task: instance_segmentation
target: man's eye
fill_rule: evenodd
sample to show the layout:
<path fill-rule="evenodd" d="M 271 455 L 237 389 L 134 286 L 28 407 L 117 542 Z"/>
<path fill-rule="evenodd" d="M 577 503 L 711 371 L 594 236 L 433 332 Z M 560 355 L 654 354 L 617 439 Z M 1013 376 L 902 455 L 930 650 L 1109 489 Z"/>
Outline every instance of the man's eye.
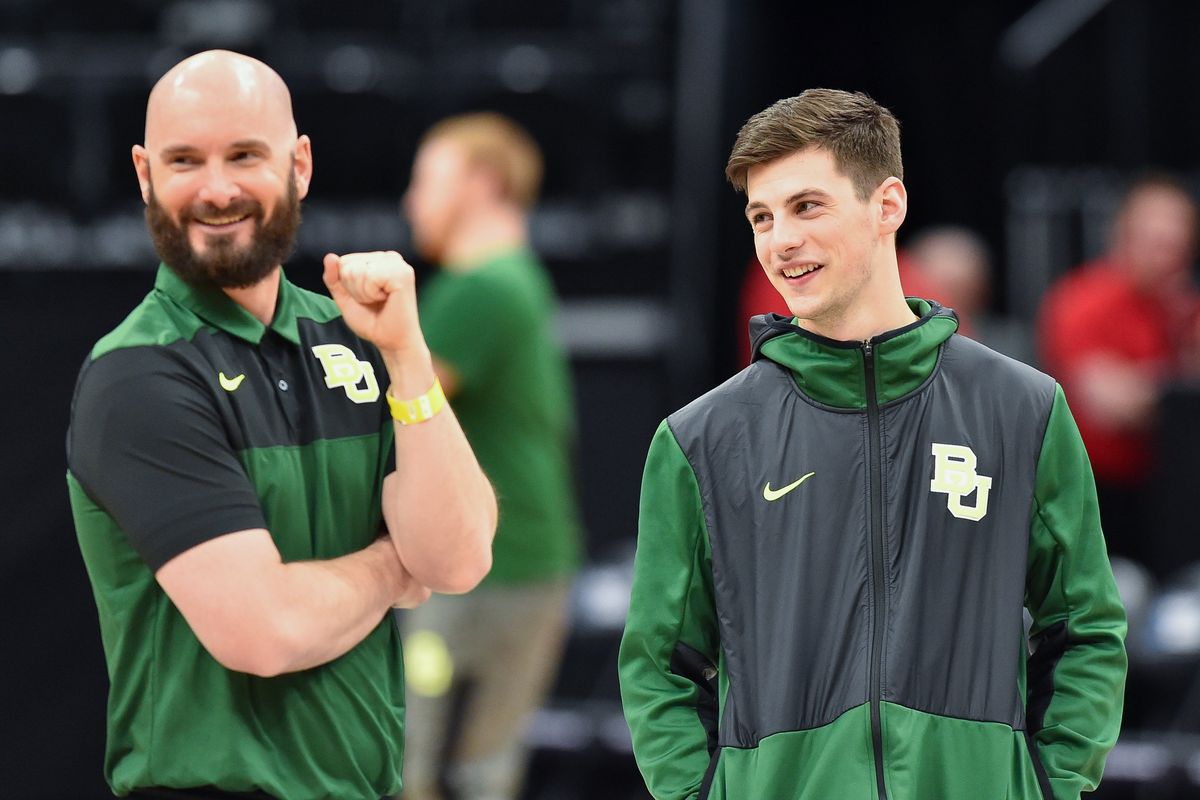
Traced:
<path fill-rule="evenodd" d="M 816 209 L 819 205 L 817 203 L 810 201 L 803 201 L 797 204 L 797 213 L 804 213 Z"/>
<path fill-rule="evenodd" d="M 770 215 L 760 212 L 752 215 L 751 220 L 752 225 L 757 225 L 768 220 Z"/>

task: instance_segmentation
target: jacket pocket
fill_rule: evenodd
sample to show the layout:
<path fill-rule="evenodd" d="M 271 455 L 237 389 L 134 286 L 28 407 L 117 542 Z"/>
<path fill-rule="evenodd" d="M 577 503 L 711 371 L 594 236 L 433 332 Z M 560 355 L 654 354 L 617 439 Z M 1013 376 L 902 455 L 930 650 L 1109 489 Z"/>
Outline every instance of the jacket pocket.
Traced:
<path fill-rule="evenodd" d="M 670 663 L 670 671 L 695 683 L 698 691 L 697 696 L 696 713 L 707 735 L 707 749 L 711 756 L 717 752 L 718 725 L 717 669 L 713 663 L 697 650 L 679 641 L 674 647 Z"/>

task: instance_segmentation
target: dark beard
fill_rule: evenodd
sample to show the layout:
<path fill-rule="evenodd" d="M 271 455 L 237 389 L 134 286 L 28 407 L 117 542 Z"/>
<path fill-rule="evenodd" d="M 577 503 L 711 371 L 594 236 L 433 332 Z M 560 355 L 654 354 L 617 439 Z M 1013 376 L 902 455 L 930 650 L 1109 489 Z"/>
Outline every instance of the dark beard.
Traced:
<path fill-rule="evenodd" d="M 290 175 L 287 191 L 270 217 L 264 221 L 262 205 L 247 197 L 220 209 L 204 203 L 181 210 L 178 226 L 158 202 L 152 188 L 145 212 L 146 221 L 157 254 L 182 280 L 193 287 L 246 288 L 261 281 L 290 256 L 293 250 L 301 216 L 294 175 Z M 250 244 L 244 247 L 235 246 L 232 236 L 208 235 L 206 252 L 202 256 L 192 248 L 186 233 L 186 225 L 198 216 L 247 215 L 254 219 L 255 227 Z"/>

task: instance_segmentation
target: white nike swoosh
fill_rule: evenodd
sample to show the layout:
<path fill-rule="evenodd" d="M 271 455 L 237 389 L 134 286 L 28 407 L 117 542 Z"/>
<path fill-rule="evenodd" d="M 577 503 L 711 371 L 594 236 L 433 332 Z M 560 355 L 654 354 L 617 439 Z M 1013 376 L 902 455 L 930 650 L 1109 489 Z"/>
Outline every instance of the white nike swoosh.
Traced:
<path fill-rule="evenodd" d="M 245 374 L 240 374 L 232 379 L 225 376 L 223 372 L 219 372 L 219 382 L 223 389 L 229 392 L 237 390 L 245 378 Z"/>
<path fill-rule="evenodd" d="M 763 491 L 763 496 L 766 501 L 775 501 L 793 490 L 815 474 L 815 472 L 810 472 L 792 483 L 777 490 L 772 490 L 769 481 L 765 484 Z"/>

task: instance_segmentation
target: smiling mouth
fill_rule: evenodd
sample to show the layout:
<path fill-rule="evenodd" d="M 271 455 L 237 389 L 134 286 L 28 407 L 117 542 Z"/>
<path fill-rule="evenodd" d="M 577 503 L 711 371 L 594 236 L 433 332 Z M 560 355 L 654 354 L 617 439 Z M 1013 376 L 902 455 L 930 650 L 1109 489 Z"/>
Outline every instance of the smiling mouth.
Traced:
<path fill-rule="evenodd" d="M 239 215 L 230 215 L 218 217 L 194 217 L 194 221 L 206 227 L 228 227 L 234 225 L 250 218 L 251 214 L 243 214 Z"/>
<path fill-rule="evenodd" d="M 782 275 L 786 278 L 794 279 L 803 277 L 822 268 L 825 265 L 819 264 L 806 264 L 797 266 L 784 267 L 781 271 Z"/>

